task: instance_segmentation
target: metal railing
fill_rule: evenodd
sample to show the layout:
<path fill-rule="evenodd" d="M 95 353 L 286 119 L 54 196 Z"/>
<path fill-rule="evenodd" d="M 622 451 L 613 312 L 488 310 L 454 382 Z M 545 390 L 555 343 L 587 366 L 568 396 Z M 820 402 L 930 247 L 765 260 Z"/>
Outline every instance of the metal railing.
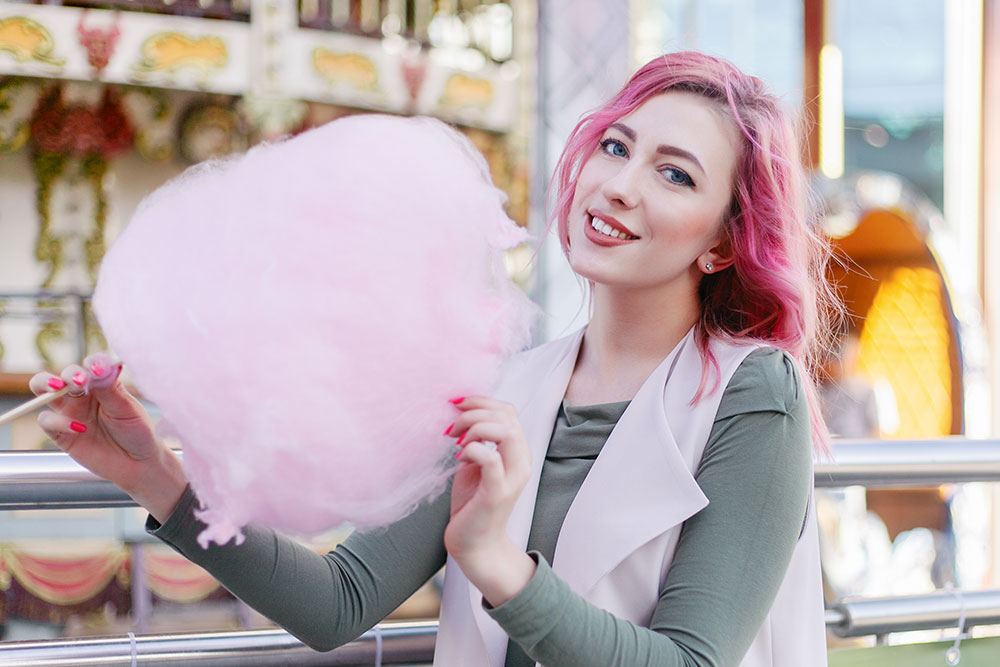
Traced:
<path fill-rule="evenodd" d="M 825 617 L 827 627 L 839 637 L 857 637 L 918 630 L 956 628 L 963 620 L 963 632 L 975 626 L 1000 624 L 1000 590 L 959 591 L 955 590 L 918 595 L 881 598 L 842 599 L 827 610 Z"/>
<path fill-rule="evenodd" d="M 420 623 L 382 624 L 354 641 L 328 653 L 314 652 L 283 630 L 267 630 L 189 634 L 127 635 L 68 640 L 47 640 L 0 643 L 0 667 L 53 667 L 70 664 L 130 665 L 198 665 L 216 667 L 248 667 L 279 664 L 298 667 L 326 665 L 426 665 L 432 662 L 438 623 L 432 621 Z M 956 627 L 964 614 L 963 632 L 976 625 L 1000 624 L 1000 590 L 969 592 L 940 592 L 927 595 L 842 601 L 826 612 L 826 626 L 841 638 L 915 630 Z"/>
<path fill-rule="evenodd" d="M 835 462 L 816 465 L 815 482 L 817 487 L 837 487 L 861 485 L 871 488 L 901 486 L 930 486 L 948 483 L 1000 481 L 1000 440 L 968 440 L 960 438 L 941 438 L 932 440 L 864 441 L 836 441 L 833 452 Z M 62 452 L 36 452 L 2 451 L 0 455 L 0 510 L 52 508 L 88 508 L 133 506 L 134 501 L 112 484 L 102 480 L 80 466 Z"/>
<path fill-rule="evenodd" d="M 313 651 L 283 630 L 264 630 L 191 634 L 125 635 L 67 640 L 44 640 L 0 643 L 0 667 L 49 667 L 84 664 L 93 665 L 136 665 L 149 666 L 208 665 L 218 667 L 329 666 L 372 665 L 378 653 L 381 665 L 415 665 L 428 664 L 432 661 L 437 630 L 437 622 L 400 624 L 385 624 L 367 632 L 358 639 L 327 653 Z"/>
<path fill-rule="evenodd" d="M 0 510 L 100 508 L 127 507 L 136 505 L 135 501 L 113 484 L 98 477 L 78 464 L 62 451 L 0 451 Z"/>
<path fill-rule="evenodd" d="M 65 665 L 68 658 L 90 664 L 195 665 L 350 665 L 371 664 L 378 653 L 383 665 L 424 664 L 431 662 L 437 627 L 436 622 L 413 624 L 388 624 L 376 627 L 355 641 L 327 654 L 313 651 L 282 630 L 107 637 L 101 638 L 0 643 L 0 665 L 46 666 Z M 943 438 L 934 440 L 860 441 L 835 441 L 833 448 L 833 461 L 816 465 L 816 487 L 864 486 L 869 487 L 917 486 L 959 482 L 1000 482 L 1000 440 L 968 440 L 961 438 Z M 826 611 L 827 628 L 843 638 L 905 631 L 956 627 L 964 616 L 963 631 L 973 626 L 1000 624 L 1000 590 L 940 591 L 925 595 L 841 600 Z M 0 451 L 0 510 L 49 508 L 116 507 L 135 505 L 122 491 L 82 468 L 62 452 L 26 452 Z"/>
<path fill-rule="evenodd" d="M 932 486 L 949 483 L 980 482 L 1000 482 L 1000 439 L 969 440 L 958 436 L 921 440 L 835 440 L 833 447 L 833 462 L 824 462 L 815 467 L 815 483 L 816 487 L 838 487 L 861 485 L 869 488 L 919 486 Z"/>

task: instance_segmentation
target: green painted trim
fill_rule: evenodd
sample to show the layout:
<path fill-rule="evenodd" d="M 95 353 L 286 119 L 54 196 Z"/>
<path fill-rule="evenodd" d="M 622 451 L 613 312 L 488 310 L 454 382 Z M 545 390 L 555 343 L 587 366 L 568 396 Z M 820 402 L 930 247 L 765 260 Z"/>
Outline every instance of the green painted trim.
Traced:
<path fill-rule="evenodd" d="M 946 651 L 954 645 L 954 641 L 862 648 L 835 649 L 828 652 L 829 667 L 947 667 Z M 997 667 L 1000 663 L 1000 637 L 983 638 L 963 640 L 960 645 L 961 659 L 958 667 Z"/>

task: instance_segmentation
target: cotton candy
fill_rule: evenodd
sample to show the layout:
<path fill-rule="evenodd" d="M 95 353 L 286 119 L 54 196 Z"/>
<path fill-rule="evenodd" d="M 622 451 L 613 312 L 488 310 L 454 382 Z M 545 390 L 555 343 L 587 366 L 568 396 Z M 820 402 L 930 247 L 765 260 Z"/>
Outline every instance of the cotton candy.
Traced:
<path fill-rule="evenodd" d="M 503 360 L 529 343 L 534 306 L 506 276 L 502 251 L 523 242 L 527 235 L 503 213 L 504 194 L 492 184 L 485 160 L 462 135 L 436 120 L 367 115 L 343 118 L 280 143 L 255 148 L 245 155 L 195 166 L 148 197 L 104 258 L 94 298 L 95 312 L 112 350 L 127 365 L 140 392 L 156 404 L 183 444 L 185 470 L 203 506 L 200 543 L 242 541 L 241 527 L 254 521 L 294 535 L 311 536 L 348 522 L 363 530 L 388 525 L 442 489 L 453 467 L 454 441 L 442 434 L 459 413 L 447 399 L 491 392 Z"/>

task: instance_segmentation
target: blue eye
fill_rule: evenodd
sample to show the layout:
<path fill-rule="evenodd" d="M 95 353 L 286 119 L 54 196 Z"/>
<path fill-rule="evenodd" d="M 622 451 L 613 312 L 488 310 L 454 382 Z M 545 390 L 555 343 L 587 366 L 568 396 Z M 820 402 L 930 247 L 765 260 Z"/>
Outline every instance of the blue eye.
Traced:
<path fill-rule="evenodd" d="M 603 151 L 607 154 L 616 157 L 627 157 L 628 153 L 624 145 L 620 141 L 609 138 L 601 141 L 600 145 Z"/>
<path fill-rule="evenodd" d="M 661 170 L 669 182 L 679 185 L 693 187 L 694 183 L 688 174 L 681 170 L 673 167 L 668 167 Z"/>

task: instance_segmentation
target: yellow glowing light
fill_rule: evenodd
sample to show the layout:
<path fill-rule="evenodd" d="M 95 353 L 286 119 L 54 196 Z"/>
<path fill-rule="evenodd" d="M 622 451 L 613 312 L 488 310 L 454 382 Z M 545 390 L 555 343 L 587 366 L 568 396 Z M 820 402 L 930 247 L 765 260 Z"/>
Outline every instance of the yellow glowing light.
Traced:
<path fill-rule="evenodd" d="M 896 437 L 935 437 L 951 433 L 952 393 L 949 327 L 944 308 L 943 286 L 940 275 L 934 269 L 919 267 L 895 268 L 882 282 L 867 315 L 860 337 L 858 363 L 859 371 L 875 383 L 883 382 L 891 389 L 898 414 L 898 426 L 894 429 L 883 426 L 884 434 Z"/>
<path fill-rule="evenodd" d="M 841 50 L 833 44 L 825 44 L 820 51 L 819 76 L 820 95 L 819 102 L 819 162 L 822 173 L 830 178 L 839 178 L 844 172 L 844 118 L 843 95 L 843 62 Z"/>

